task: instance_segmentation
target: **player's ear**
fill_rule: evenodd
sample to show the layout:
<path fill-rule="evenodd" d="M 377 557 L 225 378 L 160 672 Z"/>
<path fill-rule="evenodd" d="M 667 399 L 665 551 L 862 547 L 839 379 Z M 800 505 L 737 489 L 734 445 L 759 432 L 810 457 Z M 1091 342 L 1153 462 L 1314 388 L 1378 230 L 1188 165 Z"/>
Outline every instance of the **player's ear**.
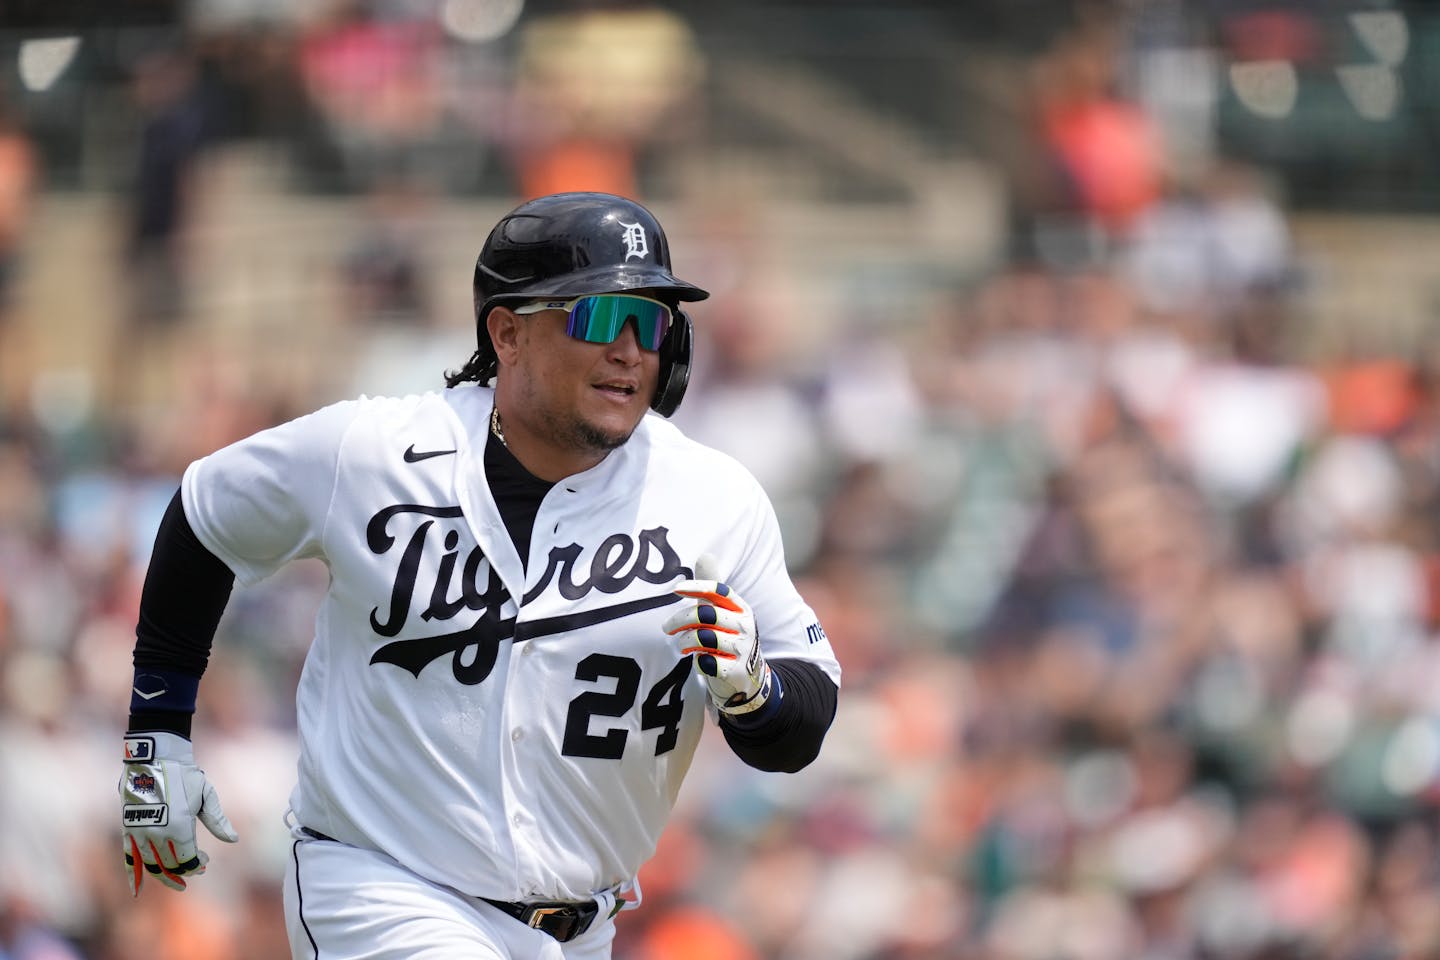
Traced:
<path fill-rule="evenodd" d="M 522 329 L 524 321 L 507 306 L 497 305 L 491 309 L 486 319 L 486 327 L 497 358 L 502 366 L 513 365 L 517 360 Z"/>

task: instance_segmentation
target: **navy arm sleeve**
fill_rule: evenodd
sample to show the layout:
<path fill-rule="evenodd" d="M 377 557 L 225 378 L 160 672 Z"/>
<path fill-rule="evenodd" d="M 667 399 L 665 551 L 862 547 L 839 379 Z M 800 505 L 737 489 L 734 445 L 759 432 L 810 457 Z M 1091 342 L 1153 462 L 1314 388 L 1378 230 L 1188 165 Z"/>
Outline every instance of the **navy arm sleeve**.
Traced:
<path fill-rule="evenodd" d="M 234 573 L 200 542 L 185 516 L 181 495 L 177 490 L 160 524 L 141 596 L 133 660 L 137 674 L 148 669 L 171 675 L 199 678 L 205 670 L 216 630 L 234 585 Z M 130 730 L 166 730 L 189 737 L 192 713 L 173 709 L 145 709 L 132 705 L 129 723 Z"/>
<path fill-rule="evenodd" d="M 720 725 L 729 746 L 746 764 L 764 771 L 793 773 L 803 768 L 815 759 L 835 715 L 838 697 L 838 687 L 816 664 L 797 659 L 775 659 L 769 661 L 771 669 L 779 678 L 784 694 L 778 710 L 756 725 L 747 724 L 743 716 L 737 719 L 721 714 Z"/>

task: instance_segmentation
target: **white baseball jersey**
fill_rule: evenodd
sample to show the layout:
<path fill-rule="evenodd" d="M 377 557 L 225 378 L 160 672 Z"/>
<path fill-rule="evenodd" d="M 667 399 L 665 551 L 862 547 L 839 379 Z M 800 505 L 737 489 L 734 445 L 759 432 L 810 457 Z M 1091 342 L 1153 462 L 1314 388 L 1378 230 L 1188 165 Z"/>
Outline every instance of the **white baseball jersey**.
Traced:
<path fill-rule="evenodd" d="M 332 574 L 297 690 L 300 760 L 291 806 L 299 823 L 346 843 L 382 851 L 423 877 L 471 895 L 503 899 L 581 899 L 629 880 L 653 852 L 699 738 L 708 696 L 703 682 L 661 626 L 699 554 L 712 553 L 725 580 L 753 607 L 766 657 L 812 660 L 838 685 L 841 673 L 823 630 L 788 578 L 773 508 L 752 475 L 731 458 L 690 440 L 659 416 L 646 415 L 630 441 L 593 468 L 555 484 L 536 516 L 525 570 L 484 479 L 483 451 L 494 392 L 472 385 L 406 398 L 365 398 L 344 402 L 247 438 L 190 465 L 181 485 L 185 513 L 198 538 L 248 586 L 297 557 L 320 557 Z"/>

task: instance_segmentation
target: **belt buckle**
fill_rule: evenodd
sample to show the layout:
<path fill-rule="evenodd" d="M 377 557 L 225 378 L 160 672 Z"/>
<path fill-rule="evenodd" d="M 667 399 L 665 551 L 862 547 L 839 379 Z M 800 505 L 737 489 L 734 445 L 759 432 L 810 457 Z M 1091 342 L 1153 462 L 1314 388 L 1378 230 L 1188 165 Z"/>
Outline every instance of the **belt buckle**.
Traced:
<path fill-rule="evenodd" d="M 533 907 L 529 909 L 529 915 L 526 921 L 527 925 L 532 928 L 540 928 L 547 918 L 566 911 L 571 908 L 558 906 L 551 906 L 547 907 Z"/>
<path fill-rule="evenodd" d="M 588 920 L 578 906 L 566 904 L 557 906 L 531 907 L 523 920 L 528 926 L 546 933 L 559 942 L 565 943 L 582 934 L 589 925 Z"/>

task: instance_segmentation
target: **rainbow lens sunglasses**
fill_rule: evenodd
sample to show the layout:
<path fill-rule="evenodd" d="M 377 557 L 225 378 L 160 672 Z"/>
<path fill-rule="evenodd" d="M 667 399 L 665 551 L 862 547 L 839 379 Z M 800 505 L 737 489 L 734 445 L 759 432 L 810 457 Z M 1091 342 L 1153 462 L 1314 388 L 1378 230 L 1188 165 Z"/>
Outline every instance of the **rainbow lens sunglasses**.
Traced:
<path fill-rule="evenodd" d="M 639 344 L 646 350 L 657 351 L 673 324 L 673 311 L 668 305 L 647 297 L 619 294 L 599 294 L 578 297 L 565 301 L 542 301 L 512 308 L 517 315 L 528 315 L 552 309 L 563 309 L 568 313 L 566 333 L 576 339 L 599 344 L 613 343 L 629 320 L 634 319 Z"/>

